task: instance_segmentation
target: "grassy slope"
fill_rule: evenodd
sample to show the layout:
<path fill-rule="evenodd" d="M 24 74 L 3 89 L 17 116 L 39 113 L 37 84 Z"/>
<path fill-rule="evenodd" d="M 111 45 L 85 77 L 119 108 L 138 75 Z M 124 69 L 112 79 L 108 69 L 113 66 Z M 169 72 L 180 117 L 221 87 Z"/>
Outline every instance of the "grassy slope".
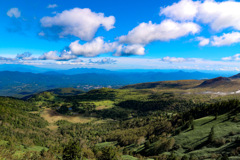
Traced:
<path fill-rule="evenodd" d="M 188 80 L 168 81 L 164 81 L 147 83 L 143 83 L 131 85 L 128 85 L 121 88 L 124 89 L 154 89 L 166 91 L 167 90 L 172 90 L 188 92 L 195 93 L 206 91 L 221 92 L 229 92 L 236 91 L 240 90 L 240 79 L 235 79 L 223 80 L 220 78 L 214 78 L 216 79 L 206 80 L 207 81 L 201 80 Z"/>
<path fill-rule="evenodd" d="M 190 129 L 187 130 L 182 132 L 178 135 L 174 137 L 177 145 L 178 143 L 181 147 L 182 148 L 178 149 L 176 153 L 181 155 L 185 153 L 188 155 L 194 154 L 198 156 L 209 156 L 213 153 L 223 153 L 223 150 L 226 150 L 227 148 L 231 148 L 232 142 L 230 142 L 236 140 L 237 137 L 240 136 L 240 124 L 237 122 L 233 122 L 232 119 L 228 120 L 228 114 L 223 114 L 225 115 L 218 116 L 217 120 L 214 120 L 215 116 L 209 116 L 202 118 L 194 120 L 193 125 L 194 123 L 194 130 Z M 213 147 L 207 148 L 203 146 L 204 147 L 189 152 L 188 149 L 192 148 L 196 148 L 205 142 L 208 138 L 209 133 L 212 127 L 214 127 L 215 135 L 215 139 L 224 138 L 227 140 L 225 145 L 218 147 Z M 240 118 L 239 114 L 237 117 Z"/>

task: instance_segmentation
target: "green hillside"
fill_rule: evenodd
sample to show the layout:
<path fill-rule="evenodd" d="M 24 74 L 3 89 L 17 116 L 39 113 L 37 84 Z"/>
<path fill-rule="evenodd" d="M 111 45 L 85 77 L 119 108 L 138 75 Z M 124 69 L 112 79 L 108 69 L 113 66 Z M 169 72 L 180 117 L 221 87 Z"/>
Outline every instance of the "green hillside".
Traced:
<path fill-rule="evenodd" d="M 69 88 L 50 90 L 32 95 L 27 97 L 22 100 L 14 98 L 0 97 L 0 159 L 76 159 L 109 160 L 160 159 L 238 159 L 240 151 L 239 147 L 240 129 L 239 123 L 240 119 L 240 98 L 238 93 L 230 94 L 215 94 L 216 88 L 210 92 L 204 93 L 212 87 L 200 87 L 205 81 L 194 81 L 172 81 L 140 84 L 124 87 L 121 89 L 111 89 L 107 88 L 97 89 L 85 92 Z"/>

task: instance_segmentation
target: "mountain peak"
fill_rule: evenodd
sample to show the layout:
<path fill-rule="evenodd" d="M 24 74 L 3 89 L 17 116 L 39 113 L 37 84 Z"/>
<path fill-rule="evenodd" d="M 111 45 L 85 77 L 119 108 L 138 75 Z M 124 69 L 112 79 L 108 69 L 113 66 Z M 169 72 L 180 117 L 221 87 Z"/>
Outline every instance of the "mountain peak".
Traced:
<path fill-rule="evenodd" d="M 209 87 L 210 85 L 210 87 L 218 85 L 221 85 L 227 82 L 230 82 L 232 80 L 230 78 L 224 77 L 216 77 L 218 78 L 214 78 L 212 79 L 206 80 L 198 86 L 201 87 Z"/>

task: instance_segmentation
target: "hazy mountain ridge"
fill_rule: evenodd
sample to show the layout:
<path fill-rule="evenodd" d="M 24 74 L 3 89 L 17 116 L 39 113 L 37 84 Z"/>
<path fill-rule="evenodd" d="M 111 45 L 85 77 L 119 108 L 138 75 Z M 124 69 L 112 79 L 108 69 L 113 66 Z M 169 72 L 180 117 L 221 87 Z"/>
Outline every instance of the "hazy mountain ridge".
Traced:
<path fill-rule="evenodd" d="M 83 90 L 87 91 L 88 90 L 100 88 L 104 87 L 117 88 L 127 85 L 132 84 L 148 82 L 163 81 L 169 80 L 190 79 L 196 79 L 211 78 L 216 77 L 216 75 L 207 73 L 195 72 L 184 72 L 182 71 L 165 73 L 161 72 L 145 72 L 141 73 L 137 72 L 136 73 L 118 72 L 106 71 L 106 73 L 87 73 L 68 75 L 61 73 L 53 71 L 42 73 L 38 73 L 11 71 L 0 71 L 0 96 L 16 96 L 21 97 L 24 95 L 32 94 L 34 93 L 51 89 L 72 87 Z"/>
<path fill-rule="evenodd" d="M 184 80 L 169 81 L 163 82 L 165 81 L 153 82 L 142 83 L 136 84 L 123 86 L 122 89 L 132 88 L 139 89 L 158 88 L 172 88 L 176 87 L 178 88 L 185 87 L 183 88 L 200 87 L 213 87 L 211 88 L 227 85 L 238 85 L 240 82 L 239 83 L 240 78 L 240 74 L 237 74 L 230 77 L 218 77 L 210 79 L 194 80 L 189 79 L 191 80 L 184 79 Z"/>

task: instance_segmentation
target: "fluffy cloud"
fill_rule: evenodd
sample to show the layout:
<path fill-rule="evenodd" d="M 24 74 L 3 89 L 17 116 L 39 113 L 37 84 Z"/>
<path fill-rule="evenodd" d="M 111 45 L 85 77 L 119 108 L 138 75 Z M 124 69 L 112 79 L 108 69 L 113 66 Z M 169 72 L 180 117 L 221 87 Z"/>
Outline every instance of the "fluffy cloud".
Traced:
<path fill-rule="evenodd" d="M 145 54 L 145 50 L 144 45 L 138 44 L 134 44 L 130 45 L 120 45 L 118 46 L 115 54 L 114 54 L 115 56 L 128 55 L 143 55 Z"/>
<path fill-rule="evenodd" d="M 89 42 L 83 43 L 85 44 L 80 44 L 78 40 L 74 42 L 72 42 L 69 46 L 70 50 L 72 54 L 77 56 L 92 57 L 98 56 L 98 55 L 111 52 L 115 52 L 114 54 L 115 56 L 128 55 L 143 55 L 145 54 L 145 50 L 144 45 L 138 44 L 133 44 L 127 45 L 121 44 L 117 42 L 105 42 L 103 38 L 104 37 L 98 37 L 93 40 Z"/>
<path fill-rule="evenodd" d="M 118 44 L 116 42 L 110 43 L 105 42 L 102 37 L 98 37 L 93 40 L 84 44 L 79 44 L 79 40 L 76 41 L 71 43 L 69 46 L 70 50 L 71 50 L 72 54 L 79 56 L 90 57 L 98 56 L 100 54 L 104 53 L 113 52 L 116 48 Z"/>
<path fill-rule="evenodd" d="M 235 54 L 234 56 L 224 57 L 223 56 L 222 60 L 227 61 L 240 61 L 240 54 Z"/>
<path fill-rule="evenodd" d="M 41 60 L 51 60 L 64 61 L 78 58 L 74 55 L 70 53 L 72 52 L 68 51 L 65 50 L 63 51 L 60 53 L 59 53 L 56 51 L 50 51 L 45 53 L 41 56 L 38 58 Z"/>
<path fill-rule="evenodd" d="M 123 56 L 130 55 L 143 55 L 145 54 L 145 50 L 144 45 L 136 44 L 125 45 L 118 42 L 105 42 L 103 38 L 104 37 L 97 37 L 91 41 L 83 43 L 84 44 L 79 43 L 79 39 L 71 43 L 67 49 L 68 50 L 63 50 L 62 52 L 54 51 L 47 52 L 43 54 L 43 55 L 38 58 L 41 60 L 50 60 L 65 61 L 73 59 L 75 59 L 78 57 L 95 57 L 101 54 L 110 53 L 111 53 L 115 56 L 120 56 L 125 55 Z"/>
<path fill-rule="evenodd" d="M 160 59 L 160 61 L 165 62 L 174 63 L 189 62 L 197 62 L 195 61 L 200 60 L 202 59 L 194 58 L 188 58 L 176 57 L 172 57 L 166 56 L 168 57 L 164 57 Z"/>
<path fill-rule="evenodd" d="M 56 4 L 50 4 L 46 7 L 49 8 L 55 8 L 59 6 Z"/>
<path fill-rule="evenodd" d="M 235 43 L 239 43 L 240 41 L 240 33 L 238 32 L 231 32 L 233 33 L 229 33 L 225 34 L 225 33 L 221 36 L 217 37 L 219 36 L 213 36 L 213 40 L 211 42 L 212 45 L 215 46 L 219 46 L 230 45 Z"/>
<path fill-rule="evenodd" d="M 21 13 L 18 8 L 10 8 L 12 9 L 8 10 L 7 14 L 9 17 L 13 17 L 18 18 L 21 16 Z"/>
<path fill-rule="evenodd" d="M 115 18 L 114 16 L 105 17 L 103 13 L 96 13 L 87 8 L 83 9 L 77 8 L 75 8 L 70 10 L 66 10 L 61 13 L 59 13 L 53 17 L 44 17 L 40 20 L 42 27 L 47 28 L 49 28 L 51 32 L 54 31 L 59 31 L 57 33 L 59 37 L 60 38 L 65 37 L 70 35 L 78 37 L 83 40 L 91 40 L 94 36 L 99 27 L 103 26 L 107 31 L 113 28 L 114 28 Z M 57 27 L 59 29 L 52 29 L 53 27 Z"/>
<path fill-rule="evenodd" d="M 140 24 L 132 30 L 126 35 L 119 37 L 119 41 L 123 43 L 138 44 L 147 44 L 153 41 L 159 40 L 160 41 L 168 41 L 172 39 L 176 39 L 180 37 L 185 36 L 189 34 L 194 34 L 199 32 L 200 30 L 200 26 L 194 23 L 190 22 L 179 23 L 171 20 L 165 20 L 159 24 L 154 24 L 150 21 L 149 23 L 142 23 Z"/>
<path fill-rule="evenodd" d="M 196 40 L 199 41 L 200 41 L 199 44 L 199 46 L 205 46 L 209 44 L 210 43 L 210 39 L 208 38 L 201 37 L 197 37 Z"/>
<path fill-rule="evenodd" d="M 205 46 L 209 44 L 211 44 L 213 46 L 228 46 L 235 43 L 239 43 L 240 41 L 240 32 L 232 32 L 230 33 L 223 33 L 223 35 L 221 36 L 212 36 L 211 38 L 197 37 L 196 40 L 199 41 L 199 46 Z"/>
<path fill-rule="evenodd" d="M 50 51 L 43 54 L 43 55 L 38 58 L 41 60 L 55 60 L 59 59 L 58 52 L 56 51 Z"/>
<path fill-rule="evenodd" d="M 160 14 L 177 21 L 183 21 L 181 22 L 192 21 L 198 23 L 209 24 L 211 28 L 215 31 L 220 31 L 224 29 L 229 28 L 235 30 L 240 30 L 240 2 L 230 1 L 231 0 L 221 2 L 217 2 L 213 0 L 198 1 L 188 0 L 181 0 L 178 2 L 166 7 L 161 9 Z M 211 38 L 197 37 L 196 40 L 199 41 L 199 46 L 205 46 L 209 44 L 213 46 L 224 46 L 229 45 L 240 42 L 240 32 L 234 32 L 230 33 L 225 33 L 221 36 L 212 36 Z"/>
<path fill-rule="evenodd" d="M 199 6 L 199 12 L 197 18 L 200 21 L 204 23 L 210 24 L 211 28 L 217 31 L 230 27 L 232 27 L 235 29 L 240 30 L 240 9 L 239 11 L 240 6 L 240 2 L 229 1 L 219 2 L 218 2 L 207 0 Z"/>
<path fill-rule="evenodd" d="M 159 14 L 162 15 L 166 15 L 166 16 L 175 20 L 185 21 L 189 20 L 193 20 L 196 16 L 198 11 L 198 7 L 200 3 L 199 1 L 195 1 L 195 2 L 191 0 L 181 0 L 181 1 L 165 8 L 162 8 Z"/>
<path fill-rule="evenodd" d="M 213 0 L 206 0 L 203 2 L 200 1 L 184 0 L 179 1 L 179 2 L 161 9 L 160 14 L 160 15 L 164 15 L 175 20 L 184 21 L 195 20 L 210 25 L 212 29 L 218 31 L 227 28 L 231 27 L 235 29 L 240 30 L 240 2 L 230 1 L 217 2 Z"/>

